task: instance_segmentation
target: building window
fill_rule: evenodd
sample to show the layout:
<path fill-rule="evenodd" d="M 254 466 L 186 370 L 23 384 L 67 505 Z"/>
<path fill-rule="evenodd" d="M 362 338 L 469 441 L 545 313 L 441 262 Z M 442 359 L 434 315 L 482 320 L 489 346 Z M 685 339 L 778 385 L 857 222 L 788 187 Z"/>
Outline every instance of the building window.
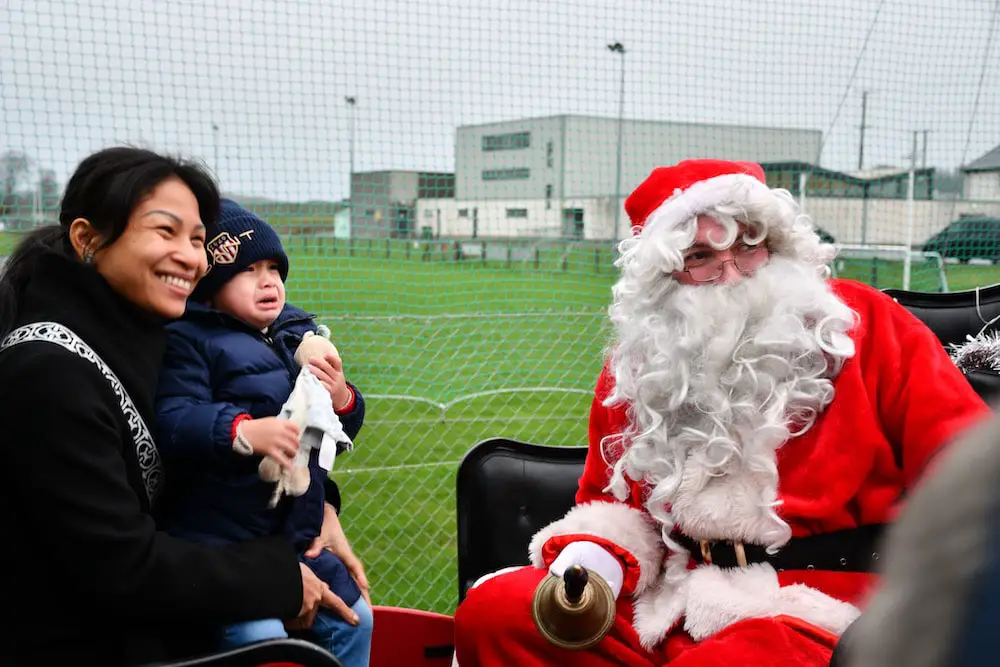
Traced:
<path fill-rule="evenodd" d="M 486 181 L 501 180 L 524 180 L 530 178 L 530 168 L 502 168 L 500 169 L 488 169 L 482 171 L 482 180 Z"/>
<path fill-rule="evenodd" d="M 455 177 L 453 173 L 442 173 L 422 172 L 418 174 L 418 191 L 417 198 L 423 199 L 432 198 L 454 198 L 455 194 Z"/>
<path fill-rule="evenodd" d="M 506 218 L 519 218 L 526 219 L 528 216 L 528 210 L 525 208 L 507 208 L 506 211 Z"/>
<path fill-rule="evenodd" d="M 546 151 L 546 161 L 547 167 L 552 168 L 554 165 L 554 142 L 551 140 L 547 142 Z"/>
<path fill-rule="evenodd" d="M 467 218 L 468 216 L 468 208 L 458 209 L 458 217 L 463 218 Z"/>
<path fill-rule="evenodd" d="M 553 187 L 550 183 L 545 186 L 545 191 L 546 209 L 551 209 L 551 201 L 553 194 Z"/>
<path fill-rule="evenodd" d="M 584 210 L 576 208 L 568 208 L 563 210 L 563 237 L 581 241 L 584 237 Z"/>
<path fill-rule="evenodd" d="M 511 150 L 530 148 L 530 132 L 519 132 L 497 135 L 486 135 L 482 137 L 482 151 Z"/>

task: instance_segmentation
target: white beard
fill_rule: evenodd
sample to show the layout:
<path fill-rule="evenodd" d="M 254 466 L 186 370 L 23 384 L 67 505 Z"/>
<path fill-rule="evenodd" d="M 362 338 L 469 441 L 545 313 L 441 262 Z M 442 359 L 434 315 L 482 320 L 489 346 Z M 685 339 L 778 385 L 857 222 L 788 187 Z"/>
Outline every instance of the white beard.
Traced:
<path fill-rule="evenodd" d="M 616 385 L 605 405 L 628 403 L 629 428 L 603 442 L 606 459 L 614 466 L 609 488 L 620 500 L 628 496 L 627 478 L 648 483 L 653 489 L 646 502 L 647 509 L 661 524 L 665 542 L 675 525 L 698 539 L 740 539 L 777 548 L 790 538 L 790 528 L 778 515 L 776 450 L 811 427 L 834 398 L 833 379 L 855 349 L 848 333 L 856 323 L 856 315 L 833 293 L 815 265 L 773 254 L 769 263 L 737 285 L 682 285 L 648 272 L 623 275 L 615 289 L 616 299 L 610 313 L 617 332 L 610 368 Z M 744 512 L 734 526 L 719 514 Z"/>

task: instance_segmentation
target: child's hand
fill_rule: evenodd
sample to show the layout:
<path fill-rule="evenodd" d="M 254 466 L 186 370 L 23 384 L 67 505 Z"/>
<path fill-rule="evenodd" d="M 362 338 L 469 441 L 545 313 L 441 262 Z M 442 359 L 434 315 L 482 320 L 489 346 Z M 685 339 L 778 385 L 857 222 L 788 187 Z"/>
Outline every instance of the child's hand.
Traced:
<path fill-rule="evenodd" d="M 312 358 L 309 363 L 311 371 L 329 392 L 335 410 L 340 410 L 348 406 L 351 399 L 351 393 L 347 385 L 343 370 L 342 359 L 331 351 L 322 358 L 316 357 Z"/>
<path fill-rule="evenodd" d="M 274 459 L 284 468 L 291 468 L 293 459 L 299 448 L 299 430 L 296 425 L 287 420 L 270 417 L 247 420 L 239 424 L 240 432 L 252 448 L 254 453 L 261 456 L 268 456 Z"/>

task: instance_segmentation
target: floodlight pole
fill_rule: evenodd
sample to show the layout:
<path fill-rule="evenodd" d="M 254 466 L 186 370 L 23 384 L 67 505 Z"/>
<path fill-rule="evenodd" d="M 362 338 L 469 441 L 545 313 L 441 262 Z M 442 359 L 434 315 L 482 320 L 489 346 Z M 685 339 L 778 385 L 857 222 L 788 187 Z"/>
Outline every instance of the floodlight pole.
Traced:
<path fill-rule="evenodd" d="M 619 103 L 617 129 L 616 154 L 616 176 L 615 199 L 614 205 L 615 211 L 613 234 L 615 243 L 620 239 L 620 221 L 622 204 L 621 199 L 622 144 L 625 85 L 625 58 L 626 50 L 621 41 L 606 45 L 610 52 L 621 55 L 620 70 Z"/>
<path fill-rule="evenodd" d="M 913 136 L 910 168 L 908 178 L 907 203 L 907 218 L 903 278 L 903 290 L 910 290 L 910 285 L 912 259 L 911 257 L 912 251 L 914 219 L 915 175 L 917 160 L 917 143 L 918 131 L 914 131 Z"/>

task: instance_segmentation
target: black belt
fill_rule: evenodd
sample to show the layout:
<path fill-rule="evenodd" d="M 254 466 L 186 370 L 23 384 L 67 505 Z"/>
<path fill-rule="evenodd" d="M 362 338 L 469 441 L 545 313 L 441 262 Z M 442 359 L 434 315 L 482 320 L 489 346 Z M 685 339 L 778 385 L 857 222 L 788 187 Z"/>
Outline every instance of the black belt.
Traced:
<path fill-rule="evenodd" d="M 878 546 L 885 527 L 883 523 L 803 537 L 794 537 L 774 555 L 767 554 L 765 548 L 757 545 L 726 542 L 705 542 L 703 552 L 703 543 L 676 532 L 671 536 L 689 551 L 694 559 L 701 563 L 710 563 L 725 568 L 740 567 L 740 547 L 744 551 L 746 564 L 769 563 L 777 570 L 813 570 L 859 572 L 873 572 L 878 566 L 879 555 Z"/>

